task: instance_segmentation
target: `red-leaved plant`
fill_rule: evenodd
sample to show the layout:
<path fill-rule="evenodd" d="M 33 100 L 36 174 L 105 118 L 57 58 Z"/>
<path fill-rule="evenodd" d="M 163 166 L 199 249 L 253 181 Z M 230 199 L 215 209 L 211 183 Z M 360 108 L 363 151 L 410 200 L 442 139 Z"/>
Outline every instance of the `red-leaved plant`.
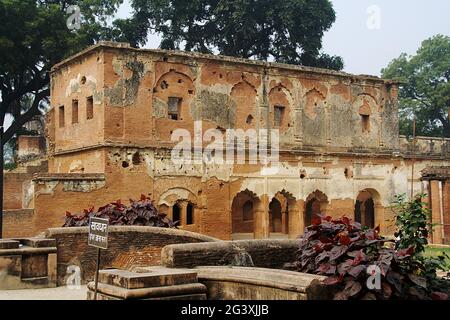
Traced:
<path fill-rule="evenodd" d="M 394 250 L 394 241 L 385 239 L 379 235 L 379 228 L 370 229 L 364 228 L 360 224 L 345 217 L 334 221 L 331 217 L 315 216 L 312 220 L 312 225 L 306 228 L 304 235 L 300 237 L 300 242 L 297 265 L 298 271 L 328 276 L 323 282 L 331 289 L 336 300 L 359 299 L 367 300 L 384 299 L 448 299 L 448 292 L 435 291 L 428 284 L 426 278 L 407 271 L 403 266 L 407 265 L 414 252 L 414 247 L 398 250 Z M 377 289 L 376 283 L 367 270 L 380 270 L 380 285 Z M 375 286 L 367 285 L 368 278 Z"/>
<path fill-rule="evenodd" d="M 89 217 L 108 218 L 110 225 L 125 225 L 150 226 L 172 228 L 176 228 L 176 224 L 171 221 L 164 213 L 160 213 L 154 205 L 150 198 L 144 195 L 141 195 L 140 201 L 130 200 L 130 204 L 128 207 L 119 200 L 111 203 L 99 208 L 96 212 L 93 207 L 84 210 L 82 214 L 78 215 L 73 215 L 69 212 L 66 212 L 65 222 L 63 227 L 72 227 L 87 226 L 89 223 Z"/>

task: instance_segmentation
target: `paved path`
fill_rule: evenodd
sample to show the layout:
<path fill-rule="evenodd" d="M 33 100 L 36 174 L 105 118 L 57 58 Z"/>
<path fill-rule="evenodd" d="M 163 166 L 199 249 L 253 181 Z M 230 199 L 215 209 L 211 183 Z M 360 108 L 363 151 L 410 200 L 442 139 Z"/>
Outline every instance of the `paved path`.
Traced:
<path fill-rule="evenodd" d="M 37 289 L 13 290 L 0 290 L 0 300 L 86 300 L 86 294 L 87 290 L 86 286 L 83 286 L 79 289 L 70 289 L 64 286 L 64 287 Z"/>

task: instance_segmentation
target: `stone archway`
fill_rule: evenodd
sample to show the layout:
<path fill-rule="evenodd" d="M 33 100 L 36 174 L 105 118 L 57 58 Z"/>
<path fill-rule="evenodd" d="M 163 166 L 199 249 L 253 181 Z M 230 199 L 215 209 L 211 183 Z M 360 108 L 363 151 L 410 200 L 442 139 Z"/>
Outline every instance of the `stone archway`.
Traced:
<path fill-rule="evenodd" d="M 253 239 L 254 237 L 256 218 L 256 210 L 260 203 L 258 197 L 252 192 L 247 190 L 240 192 L 234 197 L 231 208 L 232 224 L 232 240 L 245 239 Z"/>
<path fill-rule="evenodd" d="M 300 213 L 298 209 L 297 201 L 293 195 L 283 189 L 282 191 L 276 193 L 269 205 L 269 238 L 296 238 L 301 231 L 299 229 L 300 224 L 299 221 Z"/>
<path fill-rule="evenodd" d="M 372 189 L 364 189 L 359 192 L 356 198 L 355 205 L 354 213 L 354 217 L 355 221 L 361 223 L 361 225 L 366 227 L 373 228 L 378 224 L 377 217 L 378 212 L 377 208 L 380 208 L 380 198 L 379 194 L 376 190 Z"/>
<path fill-rule="evenodd" d="M 280 201 L 275 198 L 274 197 L 269 205 L 269 217 L 270 215 L 269 224 L 270 222 L 269 231 L 271 233 L 282 233 L 283 225 L 282 210 L 282 206 L 280 202 Z"/>
<path fill-rule="evenodd" d="M 313 217 L 316 215 L 322 215 L 326 214 L 327 207 L 329 203 L 328 198 L 324 193 L 319 190 L 316 190 L 308 196 L 305 202 L 304 227 L 306 227 L 311 225 Z"/>

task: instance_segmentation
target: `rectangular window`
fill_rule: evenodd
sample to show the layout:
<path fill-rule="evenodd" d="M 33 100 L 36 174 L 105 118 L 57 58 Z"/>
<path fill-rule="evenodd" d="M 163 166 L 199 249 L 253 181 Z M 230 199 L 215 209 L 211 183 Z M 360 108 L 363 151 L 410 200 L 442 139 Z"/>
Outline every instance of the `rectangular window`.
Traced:
<path fill-rule="evenodd" d="M 61 128 L 65 126 L 65 113 L 64 106 L 60 106 L 58 111 L 59 115 L 59 127 Z"/>
<path fill-rule="evenodd" d="M 282 123 L 283 116 L 284 114 L 284 109 L 286 109 L 282 106 L 275 106 L 274 109 L 274 127 L 281 127 Z"/>
<path fill-rule="evenodd" d="M 362 131 L 365 132 L 370 132 L 370 116 L 368 115 L 361 115 L 362 127 Z"/>
<path fill-rule="evenodd" d="M 89 119 L 93 119 L 94 117 L 93 99 L 93 97 L 91 96 L 86 98 L 86 117 L 89 121 Z"/>
<path fill-rule="evenodd" d="M 72 124 L 74 124 L 78 123 L 78 100 L 72 100 Z"/>
<path fill-rule="evenodd" d="M 169 97 L 168 102 L 168 115 L 169 119 L 175 120 L 179 120 L 180 119 L 180 115 L 181 103 L 182 99 L 178 97 Z"/>

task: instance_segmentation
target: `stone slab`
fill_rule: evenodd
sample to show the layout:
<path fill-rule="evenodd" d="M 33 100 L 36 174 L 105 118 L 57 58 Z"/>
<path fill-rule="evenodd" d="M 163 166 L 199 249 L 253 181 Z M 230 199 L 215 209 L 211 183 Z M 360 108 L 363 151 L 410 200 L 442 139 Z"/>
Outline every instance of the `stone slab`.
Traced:
<path fill-rule="evenodd" d="M 142 267 L 133 269 L 133 271 L 115 269 L 101 270 L 99 273 L 99 282 L 105 284 L 111 285 L 127 289 L 133 289 L 155 287 L 179 285 L 193 283 L 198 283 L 197 274 L 195 271 L 183 269 L 172 269 L 156 266 L 150 267 Z"/>
<path fill-rule="evenodd" d="M 16 240 L 10 239 L 0 239 L 0 249 L 18 249 L 20 244 L 20 242 Z"/>
<path fill-rule="evenodd" d="M 205 285 L 199 283 L 195 283 L 157 287 L 134 289 L 127 289 L 106 284 L 100 283 L 98 285 L 98 292 L 102 294 L 123 300 L 134 299 L 144 299 L 169 297 L 190 295 L 197 294 L 206 294 L 207 289 Z M 89 291 L 94 291 L 95 286 L 93 281 L 87 285 Z"/>

